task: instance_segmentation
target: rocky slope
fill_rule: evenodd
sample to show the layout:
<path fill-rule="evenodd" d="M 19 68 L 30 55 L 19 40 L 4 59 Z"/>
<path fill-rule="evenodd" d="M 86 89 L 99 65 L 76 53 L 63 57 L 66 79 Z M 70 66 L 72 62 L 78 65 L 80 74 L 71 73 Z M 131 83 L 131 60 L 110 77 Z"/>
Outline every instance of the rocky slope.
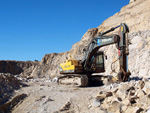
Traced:
<path fill-rule="evenodd" d="M 26 85 L 24 84 L 16 78 L 11 74 L 7 73 L 0 73 L 0 107 L 1 109 L 1 105 L 2 105 L 10 99 L 11 95 L 14 91 L 15 90 L 19 89 L 21 87 Z"/>
<path fill-rule="evenodd" d="M 24 76 L 39 77 L 53 78 L 55 76 L 60 76 L 59 71 L 59 64 L 72 57 L 73 59 L 82 60 L 83 58 L 83 49 L 86 48 L 89 42 L 93 37 L 95 35 L 99 32 L 102 32 L 107 30 L 110 28 L 118 25 L 125 22 L 129 27 L 130 31 L 129 36 L 129 38 L 132 44 L 131 44 L 129 48 L 130 52 L 129 57 L 129 68 L 133 76 L 142 76 L 149 77 L 150 72 L 149 67 L 148 69 L 150 63 L 148 59 L 149 55 L 150 26 L 149 21 L 150 23 L 150 0 L 130 0 L 130 3 L 126 6 L 123 7 L 120 11 L 104 21 L 101 25 L 96 28 L 92 28 L 87 31 L 83 36 L 79 42 L 75 43 L 72 47 L 70 51 L 61 53 L 56 53 L 46 54 L 43 58 L 40 63 L 36 64 L 27 62 L 27 63 L 20 62 L 16 64 L 15 62 L 1 61 L 0 60 L 0 65 L 2 65 L 2 67 L 0 67 L 0 72 L 9 72 L 13 74 L 23 73 L 20 75 Z M 108 58 L 105 62 L 106 71 L 104 75 L 112 74 L 113 75 L 111 68 L 111 63 L 117 59 L 118 57 L 118 51 L 115 46 L 116 45 L 111 45 L 106 47 L 100 48 L 104 51 Z M 113 64 L 113 69 L 118 70 L 118 62 L 116 62 L 114 66 Z M 144 61 L 146 60 L 147 62 Z"/>
<path fill-rule="evenodd" d="M 98 28 L 93 28 L 88 30 L 83 36 L 80 41 L 74 44 L 69 52 L 59 53 L 46 54 L 43 58 L 40 64 L 49 65 L 49 68 L 46 69 L 46 71 L 42 68 L 35 69 L 42 73 L 42 75 L 38 74 L 38 76 L 43 76 L 46 72 L 46 76 L 52 77 L 55 76 L 59 76 L 59 63 L 61 63 L 68 58 L 70 58 L 70 54 L 72 55 L 73 59 L 82 60 L 83 56 L 83 48 L 86 48 L 90 40 L 96 33 L 104 31 L 109 29 L 110 28 L 118 25 L 125 22 L 129 27 L 130 31 L 129 36 L 129 38 L 132 44 L 130 45 L 129 64 L 129 68 L 133 76 L 140 76 L 150 77 L 149 64 L 150 64 L 148 59 L 149 57 L 149 49 L 150 43 L 149 45 L 150 31 L 150 23 L 149 25 L 150 19 L 150 0 L 131 0 L 129 4 L 125 6 L 117 13 L 103 22 Z M 112 74 L 113 75 L 111 68 L 111 63 L 117 59 L 118 57 L 118 52 L 114 44 L 109 46 L 101 48 L 105 53 L 107 55 L 108 59 L 105 63 L 106 71 L 104 75 Z M 116 63 L 113 67 L 117 72 L 118 66 L 118 62 L 116 62 Z M 36 73 L 32 73 L 31 75 L 36 77 Z M 147 62 L 144 61 L 146 60 Z"/>
<path fill-rule="evenodd" d="M 10 61 L 0 61 L 0 112 L 4 112 L 8 110 L 9 107 L 13 108 L 16 104 L 11 103 L 17 103 L 24 98 L 25 100 L 13 109 L 13 112 L 28 112 L 32 113 L 41 111 L 42 112 L 48 112 L 50 111 L 54 113 L 64 112 L 69 112 L 76 113 L 80 112 L 84 113 L 99 112 L 121 112 L 126 113 L 133 112 L 150 112 L 149 106 L 150 106 L 149 99 L 150 101 L 150 84 L 149 79 L 145 79 L 141 80 L 140 77 L 149 78 L 150 76 L 150 59 L 149 61 L 150 53 L 150 0 L 130 0 L 130 3 L 126 6 L 125 6 L 117 13 L 103 22 L 101 25 L 96 28 L 92 28 L 87 31 L 83 36 L 79 42 L 75 43 L 72 47 L 70 51 L 61 53 L 56 53 L 46 54 L 40 62 L 32 62 Z M 131 76 L 132 80 L 131 81 L 119 84 L 113 84 L 106 86 L 100 87 L 74 88 L 66 86 L 59 86 L 44 78 L 44 81 L 39 81 L 31 77 L 37 78 L 44 77 L 48 78 L 52 78 L 56 76 L 60 76 L 59 71 L 59 64 L 72 57 L 73 59 L 82 60 L 83 58 L 83 49 L 86 48 L 90 40 L 99 32 L 104 31 L 119 24 L 124 22 L 127 23 L 130 29 L 129 38 L 132 44 L 129 47 L 130 52 L 128 62 L 129 60 L 129 68 L 132 74 Z M 101 48 L 107 56 L 108 60 L 105 61 L 106 73 L 105 71 L 104 75 L 113 75 L 111 68 L 111 63 L 118 58 L 118 51 L 114 44 L 106 47 Z M 13 76 L 17 74 L 19 76 L 26 77 L 31 80 L 25 79 L 27 84 L 32 85 L 29 87 L 25 87 L 18 91 L 15 91 L 24 85 L 18 80 Z M 13 91 L 18 95 L 11 101 L 4 104 L 10 97 Z M 113 65 L 113 69 L 118 70 L 118 62 Z M 96 92 L 100 91 L 96 97 L 96 100 L 92 101 Z M 21 80 L 24 78 L 20 78 Z"/>
<path fill-rule="evenodd" d="M 150 21 L 150 13 L 149 15 L 150 9 L 150 0 L 130 0 L 130 3 L 126 6 L 125 6 L 120 10 L 121 11 L 117 13 L 110 17 L 106 20 L 99 26 L 98 25 L 99 31 L 105 31 L 107 29 L 112 28 L 110 27 L 115 26 L 121 23 L 125 23 L 129 26 L 130 30 L 130 32 L 135 32 L 142 31 L 150 29 L 150 24 L 148 24 Z"/>

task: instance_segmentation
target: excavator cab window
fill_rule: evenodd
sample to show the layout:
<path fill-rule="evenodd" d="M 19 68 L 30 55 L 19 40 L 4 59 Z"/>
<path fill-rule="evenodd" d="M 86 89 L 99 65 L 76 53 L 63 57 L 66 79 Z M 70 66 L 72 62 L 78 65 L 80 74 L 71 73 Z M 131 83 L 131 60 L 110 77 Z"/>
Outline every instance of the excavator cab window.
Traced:
<path fill-rule="evenodd" d="M 96 55 L 95 57 L 96 63 L 95 61 L 96 65 L 96 70 L 95 71 L 99 73 L 100 72 L 104 72 L 105 71 L 104 66 L 104 55 L 103 51 L 99 51 Z"/>

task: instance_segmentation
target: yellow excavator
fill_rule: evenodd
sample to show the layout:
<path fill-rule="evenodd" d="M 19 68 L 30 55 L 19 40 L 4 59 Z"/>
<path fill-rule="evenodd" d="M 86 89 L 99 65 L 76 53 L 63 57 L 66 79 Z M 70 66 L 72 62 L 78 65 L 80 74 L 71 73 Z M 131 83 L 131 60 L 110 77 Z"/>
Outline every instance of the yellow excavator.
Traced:
<path fill-rule="evenodd" d="M 93 37 L 88 46 L 87 50 L 84 50 L 85 52 L 84 58 L 82 62 L 81 61 L 70 59 L 72 60 L 66 60 L 66 62 L 60 64 L 60 74 L 62 74 L 62 76 L 58 78 L 58 83 L 61 84 L 65 84 L 79 86 L 88 86 L 90 82 L 96 78 L 96 80 L 99 80 L 99 82 L 105 78 L 106 78 L 108 82 L 123 82 L 128 81 L 129 77 L 131 74 L 129 70 L 128 69 L 128 61 L 129 49 L 129 45 L 128 34 L 129 30 L 128 26 L 124 23 L 121 23 L 121 24 L 115 27 L 113 27 L 105 32 L 98 33 L 98 34 Z M 120 67 L 117 76 L 113 77 L 102 76 L 102 75 L 97 76 L 93 76 L 93 74 L 97 73 L 101 73 L 105 72 L 104 61 L 104 53 L 103 51 L 99 51 L 100 48 L 106 46 L 110 45 L 112 44 L 116 44 L 116 46 L 119 51 L 119 59 L 118 57 Z M 107 34 L 113 31 L 118 28 L 119 28 L 118 34 L 106 35 Z"/>

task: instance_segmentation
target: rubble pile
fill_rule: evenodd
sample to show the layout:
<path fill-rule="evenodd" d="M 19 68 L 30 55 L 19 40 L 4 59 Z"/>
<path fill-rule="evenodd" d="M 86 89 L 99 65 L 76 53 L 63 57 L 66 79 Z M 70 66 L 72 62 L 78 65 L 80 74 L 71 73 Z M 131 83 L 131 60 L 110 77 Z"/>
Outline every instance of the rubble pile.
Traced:
<path fill-rule="evenodd" d="M 15 76 L 9 73 L 0 73 L 0 105 L 2 105 L 9 100 L 11 95 L 13 91 L 18 89 L 23 86 L 25 86 L 25 84 L 21 83 L 22 82 L 17 79 L 18 78 L 13 77 Z"/>
<path fill-rule="evenodd" d="M 133 81 L 117 84 L 112 84 L 108 86 L 107 85 L 106 91 L 102 92 L 102 91 L 97 94 L 96 99 L 92 104 L 93 107 L 99 107 L 104 110 L 107 110 L 108 112 L 119 113 L 140 113 L 138 112 L 144 113 L 148 111 L 150 112 L 150 80 L 146 79 L 141 80 L 137 81 L 131 80 Z"/>

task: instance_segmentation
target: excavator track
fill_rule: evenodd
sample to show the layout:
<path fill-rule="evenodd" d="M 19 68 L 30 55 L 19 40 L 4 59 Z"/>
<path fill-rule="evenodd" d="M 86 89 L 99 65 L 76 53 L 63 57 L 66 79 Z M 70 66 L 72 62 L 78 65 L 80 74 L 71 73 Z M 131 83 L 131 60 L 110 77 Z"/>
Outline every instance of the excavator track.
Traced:
<path fill-rule="evenodd" d="M 88 86 L 88 76 L 84 74 L 83 76 L 83 74 L 79 75 L 81 74 L 77 74 L 73 75 L 75 74 L 69 75 L 71 74 L 67 75 L 69 74 L 65 75 L 64 75 L 58 78 L 58 84 L 63 85 L 68 85 L 82 87 Z"/>

